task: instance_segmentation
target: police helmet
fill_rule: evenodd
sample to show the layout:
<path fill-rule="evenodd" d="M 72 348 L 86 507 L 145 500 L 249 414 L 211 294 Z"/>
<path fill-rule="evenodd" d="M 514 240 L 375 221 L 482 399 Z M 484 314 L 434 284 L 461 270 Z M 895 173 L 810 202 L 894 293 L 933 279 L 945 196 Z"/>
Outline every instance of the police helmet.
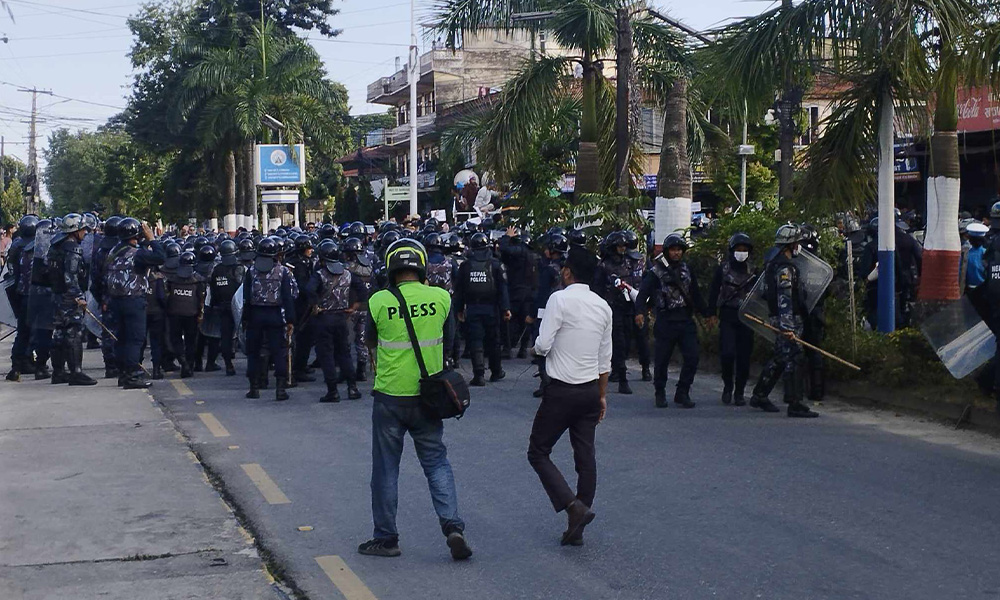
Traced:
<path fill-rule="evenodd" d="M 616 231 L 609 234 L 605 239 L 605 246 L 610 249 L 616 248 L 620 246 L 627 248 L 628 244 L 623 231 Z M 578 229 L 573 231 L 579 231 Z"/>
<path fill-rule="evenodd" d="M 556 234 L 566 236 L 566 231 L 563 227 L 554 226 L 549 228 L 546 233 L 549 235 L 556 235 Z"/>
<path fill-rule="evenodd" d="M 179 255 L 179 266 L 187 266 L 194 267 L 198 260 L 193 252 L 184 252 Z"/>
<path fill-rule="evenodd" d="M 205 244 L 197 252 L 197 258 L 199 262 L 207 263 L 215 261 L 217 254 L 215 247 L 209 244 Z"/>
<path fill-rule="evenodd" d="M 996 218 L 1000 218 L 1000 201 L 993 203 L 990 209 L 990 218 L 992 219 Z"/>
<path fill-rule="evenodd" d="M 395 283 L 394 276 L 402 270 L 411 270 L 416 271 L 421 282 L 425 281 L 427 257 L 425 247 L 415 240 L 407 239 L 399 239 L 388 246 L 386 250 L 386 263 L 390 282 Z"/>
<path fill-rule="evenodd" d="M 337 230 L 336 226 L 330 223 L 324 223 L 319 230 L 319 235 L 321 239 L 329 239 L 333 238 L 337 236 Z"/>
<path fill-rule="evenodd" d="M 177 270 L 179 263 L 179 258 L 182 253 L 182 249 L 180 245 L 172 241 L 165 244 L 164 250 L 166 258 L 163 267 L 166 270 Z"/>
<path fill-rule="evenodd" d="M 818 251 L 820 237 L 818 232 L 811 224 L 801 224 L 800 229 L 802 237 L 802 245 L 809 251 L 814 253 Z"/>
<path fill-rule="evenodd" d="M 198 235 L 193 241 L 196 252 L 202 250 L 200 249 L 209 243 L 207 237 Z"/>
<path fill-rule="evenodd" d="M 494 219 L 488 216 L 482 219 L 480 223 L 479 230 L 485 233 L 490 231 L 494 229 L 495 225 Z"/>
<path fill-rule="evenodd" d="M 367 232 L 365 227 L 363 223 L 359 221 L 354 221 L 348 229 L 348 237 L 356 237 L 360 239 L 364 238 Z"/>
<path fill-rule="evenodd" d="M 548 233 L 546 244 L 546 248 L 551 252 L 556 252 L 565 253 L 569 251 L 569 242 L 565 235 L 558 233 Z"/>
<path fill-rule="evenodd" d="M 469 247 L 473 250 L 477 250 L 484 249 L 489 247 L 489 240 L 486 234 L 480 232 L 472 235 L 469 241 Z"/>
<path fill-rule="evenodd" d="M 434 217 L 429 217 L 425 222 L 425 227 L 432 227 L 436 231 L 439 229 L 440 225 L 439 221 Z"/>
<path fill-rule="evenodd" d="M 427 249 L 433 249 L 440 250 L 442 247 L 441 240 L 442 236 L 435 232 L 430 232 L 424 237 L 423 243 Z"/>
<path fill-rule="evenodd" d="M 256 254 L 256 245 L 252 239 L 248 237 L 241 240 L 238 245 L 239 255 L 239 259 L 245 261 L 252 260 Z"/>
<path fill-rule="evenodd" d="M 626 245 L 629 250 L 638 250 L 639 240 L 638 236 L 633 230 L 624 230 L 621 232 L 624 236 L 626 241 Z"/>
<path fill-rule="evenodd" d="M 451 232 L 442 236 L 442 245 L 445 251 L 451 253 L 460 253 L 463 247 L 463 242 L 461 236 L 455 232 Z"/>
<path fill-rule="evenodd" d="M 196 252 L 193 242 L 185 242 L 182 246 L 182 250 L 188 252 Z"/>
<path fill-rule="evenodd" d="M 728 244 L 730 252 L 734 251 L 737 246 L 742 245 L 746 245 L 751 251 L 753 248 L 753 244 L 751 238 L 746 234 L 742 232 L 738 232 L 730 237 Z"/>
<path fill-rule="evenodd" d="M 775 235 L 775 245 L 779 246 L 783 246 L 800 242 L 803 238 L 803 234 L 800 227 L 791 223 L 786 223 L 778 228 Z"/>
<path fill-rule="evenodd" d="M 34 215 L 26 215 L 19 220 L 17 233 L 19 237 L 27 239 L 33 238 L 35 236 L 36 228 L 39 223 L 39 218 Z"/>
<path fill-rule="evenodd" d="M 83 216 L 78 213 L 70 213 L 65 215 L 60 226 L 62 233 L 69 234 L 80 230 L 86 227 Z"/>
<path fill-rule="evenodd" d="M 301 235 L 296 238 L 295 243 L 295 247 L 299 252 L 303 252 L 306 250 L 315 248 L 313 241 L 308 235 Z"/>
<path fill-rule="evenodd" d="M 320 259 L 326 262 L 335 262 L 341 260 L 341 251 L 337 244 L 332 240 L 326 240 L 318 247 L 318 252 Z"/>
<path fill-rule="evenodd" d="M 363 244 L 359 238 L 353 237 L 349 237 L 343 242 L 342 248 L 345 253 L 357 254 L 363 251 Z"/>
<path fill-rule="evenodd" d="M 266 237 L 261 240 L 256 249 L 257 255 L 262 257 L 273 258 L 277 256 L 279 252 L 279 242 L 276 238 L 270 237 Z"/>
<path fill-rule="evenodd" d="M 384 255 L 386 251 L 389 246 L 402 238 L 398 230 L 390 230 L 383 235 L 380 247 L 380 252 Z"/>
<path fill-rule="evenodd" d="M 83 214 L 84 226 L 88 231 L 94 231 L 98 228 L 99 220 L 95 214 L 90 212 L 88 212 Z"/>
<path fill-rule="evenodd" d="M 120 241 L 125 242 L 138 238 L 142 232 L 141 224 L 137 219 L 130 217 L 123 219 L 118 223 L 117 228 L 118 237 Z"/>
<path fill-rule="evenodd" d="M 567 239 L 571 245 L 580 246 L 585 246 L 587 242 L 587 235 L 583 230 L 574 228 L 568 231 L 566 234 Z"/>
<path fill-rule="evenodd" d="M 118 227 L 123 219 L 119 216 L 112 216 L 105 221 L 103 227 L 103 232 L 105 237 L 114 238 L 118 238 Z"/>
<path fill-rule="evenodd" d="M 687 242 L 682 235 L 676 233 L 672 233 L 665 238 L 662 245 L 664 250 L 674 247 L 680 247 L 681 249 L 686 251 L 689 247 Z"/>

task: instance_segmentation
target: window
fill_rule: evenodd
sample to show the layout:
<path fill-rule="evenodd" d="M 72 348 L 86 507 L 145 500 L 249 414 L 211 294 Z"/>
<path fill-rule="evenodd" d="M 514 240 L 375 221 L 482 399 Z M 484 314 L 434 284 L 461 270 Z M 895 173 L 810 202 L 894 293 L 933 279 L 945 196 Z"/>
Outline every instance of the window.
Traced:
<path fill-rule="evenodd" d="M 799 145 L 809 145 L 817 140 L 820 116 L 820 108 L 816 106 L 803 107 L 803 115 L 807 122 L 803 124 L 804 132 L 799 141 Z"/>

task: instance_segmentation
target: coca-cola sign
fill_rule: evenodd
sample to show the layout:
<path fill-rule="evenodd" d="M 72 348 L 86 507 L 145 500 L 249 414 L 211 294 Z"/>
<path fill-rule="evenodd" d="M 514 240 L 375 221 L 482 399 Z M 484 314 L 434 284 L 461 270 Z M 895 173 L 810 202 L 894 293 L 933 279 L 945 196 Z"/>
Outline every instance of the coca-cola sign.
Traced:
<path fill-rule="evenodd" d="M 959 89 L 958 94 L 958 111 L 959 115 L 958 130 L 973 132 L 1000 129 L 1000 100 L 992 96 L 988 88 L 975 88 L 973 89 Z"/>

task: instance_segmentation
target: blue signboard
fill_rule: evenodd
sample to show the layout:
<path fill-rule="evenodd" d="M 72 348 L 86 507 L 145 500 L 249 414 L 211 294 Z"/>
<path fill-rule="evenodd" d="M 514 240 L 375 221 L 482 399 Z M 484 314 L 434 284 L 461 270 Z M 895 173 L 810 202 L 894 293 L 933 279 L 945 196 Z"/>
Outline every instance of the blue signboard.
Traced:
<path fill-rule="evenodd" d="M 305 166 L 304 145 L 300 144 L 296 145 L 269 144 L 255 146 L 255 168 L 256 182 L 258 186 L 296 186 L 305 184 Z"/>

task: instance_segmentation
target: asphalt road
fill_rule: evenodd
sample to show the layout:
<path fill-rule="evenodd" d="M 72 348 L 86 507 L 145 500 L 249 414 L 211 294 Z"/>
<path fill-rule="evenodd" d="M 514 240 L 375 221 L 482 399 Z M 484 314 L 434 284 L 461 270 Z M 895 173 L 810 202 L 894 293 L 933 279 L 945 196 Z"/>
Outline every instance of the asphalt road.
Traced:
<path fill-rule="evenodd" d="M 408 442 L 401 469 L 399 523 L 403 556 L 390 559 L 357 555 L 356 546 L 370 537 L 370 382 L 363 400 L 320 405 L 321 382 L 290 390 L 291 401 L 275 403 L 271 386 L 258 401 L 244 399 L 245 378 L 199 373 L 192 379 L 157 382 L 152 393 L 173 415 L 207 466 L 215 472 L 289 578 L 311 599 L 484 599 L 848 598 L 1000 598 L 997 540 L 1000 536 L 1000 444 L 993 438 L 887 412 L 872 412 L 833 402 L 823 403 L 819 420 L 798 420 L 720 404 L 721 383 L 715 375 L 699 376 L 693 389 L 697 409 L 654 409 L 651 384 L 634 382 L 635 396 L 609 395 L 608 419 L 597 429 L 599 480 L 594 521 L 582 549 L 558 545 L 566 520 L 554 513 L 526 457 L 527 439 L 537 402 L 530 394 L 536 383 L 527 361 L 509 361 L 506 380 L 474 391 L 472 408 L 464 419 L 446 423 L 446 439 L 458 486 L 460 508 L 475 555 L 466 563 L 452 563 L 437 524 L 421 469 Z M 575 480 L 567 439 L 556 446 L 555 457 L 572 484 Z"/>

